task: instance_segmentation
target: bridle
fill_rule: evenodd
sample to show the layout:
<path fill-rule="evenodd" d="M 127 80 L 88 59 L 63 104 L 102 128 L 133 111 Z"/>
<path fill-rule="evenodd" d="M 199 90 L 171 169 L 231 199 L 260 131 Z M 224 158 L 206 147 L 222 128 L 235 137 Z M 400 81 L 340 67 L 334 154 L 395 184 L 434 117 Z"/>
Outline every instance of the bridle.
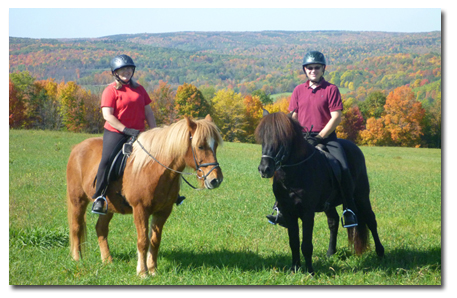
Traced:
<path fill-rule="evenodd" d="M 189 133 L 191 145 L 191 149 L 196 168 L 196 172 L 192 173 L 180 171 L 175 170 L 165 165 L 160 162 L 145 149 L 138 139 L 136 141 L 145 153 L 160 165 L 165 168 L 173 172 L 183 175 L 195 175 L 198 179 L 202 179 L 205 181 L 208 176 L 212 171 L 218 167 L 220 167 L 218 162 L 198 164 L 194 150 L 192 144 L 192 135 Z M 209 166 L 213 166 L 209 172 L 205 175 L 202 169 L 200 168 L 204 167 L 208 167 Z M 197 188 L 192 185 L 182 176 L 181 176 L 184 181 L 191 187 L 196 190 L 200 190 L 205 188 Z M 197 172 L 201 172 L 202 174 L 200 177 Z"/>
<path fill-rule="evenodd" d="M 198 164 L 197 160 L 196 159 L 196 155 L 194 151 L 192 144 L 191 146 L 192 153 L 196 167 L 196 172 L 200 171 L 202 174 L 202 176 L 198 176 L 198 174 L 196 174 L 197 178 L 206 180 L 206 178 L 212 171 L 218 167 L 219 167 L 219 162 L 207 163 Z M 213 166 L 209 172 L 205 175 L 201 167 L 210 167 L 208 166 Z M 190 133 L 190 139 L 192 143 L 192 136 Z"/>
<path fill-rule="evenodd" d="M 289 153 L 282 145 L 279 150 L 275 157 L 273 157 L 269 155 L 264 154 L 263 153 L 262 158 L 268 158 L 272 159 L 275 163 L 275 171 L 276 171 L 283 167 L 293 167 L 301 164 L 304 163 L 313 157 L 313 156 L 316 151 L 315 148 L 312 153 L 312 154 L 301 161 L 297 163 L 291 164 L 283 164 L 282 162 L 289 154 Z"/>
<path fill-rule="evenodd" d="M 268 158 L 273 160 L 275 164 L 275 171 L 279 170 L 283 166 L 282 162 L 289 154 L 284 148 L 282 145 L 279 150 L 275 157 L 273 157 L 269 155 L 264 154 L 263 153 L 262 158 Z"/>

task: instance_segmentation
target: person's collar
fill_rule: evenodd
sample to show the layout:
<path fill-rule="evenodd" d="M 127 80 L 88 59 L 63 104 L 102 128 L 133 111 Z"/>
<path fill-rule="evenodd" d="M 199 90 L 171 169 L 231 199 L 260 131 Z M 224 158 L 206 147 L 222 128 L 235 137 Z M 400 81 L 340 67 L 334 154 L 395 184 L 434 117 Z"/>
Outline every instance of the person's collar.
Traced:
<path fill-rule="evenodd" d="M 326 81 L 323 76 L 322 76 L 317 85 L 316 84 L 316 88 L 323 86 L 326 82 Z M 308 79 L 307 83 L 305 84 L 309 87 L 308 88 L 314 89 L 310 86 L 310 84 L 312 81 Z"/>

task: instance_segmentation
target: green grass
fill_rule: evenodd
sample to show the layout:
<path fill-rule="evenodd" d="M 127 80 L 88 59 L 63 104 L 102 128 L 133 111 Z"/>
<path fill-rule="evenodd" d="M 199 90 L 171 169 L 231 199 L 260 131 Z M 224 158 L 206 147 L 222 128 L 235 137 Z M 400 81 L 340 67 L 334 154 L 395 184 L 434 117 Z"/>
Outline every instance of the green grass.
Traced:
<path fill-rule="evenodd" d="M 386 250 L 386 257 L 378 259 L 373 248 L 359 258 L 348 249 L 346 230 L 339 227 L 338 253 L 330 258 L 325 257 L 329 235 L 324 214 L 317 214 L 313 238 L 314 248 L 313 260 L 316 274 L 313 278 L 306 273 L 289 273 L 291 258 L 286 229 L 268 224 L 265 215 L 269 213 L 274 202 L 270 180 L 261 179 L 257 171 L 261 153 L 259 145 L 227 143 L 218 150 L 218 159 L 224 174 L 224 181 L 219 189 L 196 191 L 183 184 L 181 193 L 187 197 L 182 206 L 175 207 L 165 226 L 158 262 L 159 275 L 143 279 L 136 276 L 136 233 L 132 216 L 115 215 L 110 226 L 110 248 L 114 261 L 110 265 L 101 262 L 94 228 L 97 216 L 87 212 L 88 226 L 88 256 L 80 262 L 72 261 L 69 254 L 68 233 L 66 210 L 66 192 L 65 169 L 71 146 L 93 135 L 58 132 L 10 130 L 9 142 L 9 284 L 14 285 L 441 285 L 441 150 L 431 149 L 363 147 L 367 162 L 372 192 L 371 201 L 378 220 L 379 233 Z"/>

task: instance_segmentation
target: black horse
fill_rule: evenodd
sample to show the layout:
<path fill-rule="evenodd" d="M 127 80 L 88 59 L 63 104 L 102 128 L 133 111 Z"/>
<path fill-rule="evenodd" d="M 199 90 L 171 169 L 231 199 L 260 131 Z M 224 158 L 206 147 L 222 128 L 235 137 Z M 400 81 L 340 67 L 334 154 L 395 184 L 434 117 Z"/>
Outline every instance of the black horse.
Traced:
<path fill-rule="evenodd" d="M 305 259 L 306 268 L 309 273 L 314 274 L 312 263 L 313 244 L 312 239 L 315 212 L 325 212 L 330 230 L 330 241 L 327 256 L 333 255 L 336 251 L 337 233 L 339 225 L 339 216 L 335 207 L 342 203 L 338 182 L 324 154 L 310 144 L 304 139 L 301 125 L 289 115 L 281 112 L 271 114 L 264 110 L 264 115 L 255 132 L 257 142 L 262 144 L 262 157 L 258 169 L 263 179 L 273 177 L 273 191 L 288 228 L 289 242 L 292 253 L 292 270 L 296 271 L 300 266 L 300 247 L 298 217 L 302 220 L 303 228 L 303 240 L 301 249 Z M 354 186 L 354 199 L 359 226 L 348 228 L 348 238 L 353 247 L 356 254 L 361 254 L 368 248 L 368 235 L 367 226 L 371 231 L 376 247 L 377 256 L 384 256 L 384 248 L 381 243 L 377 231 L 377 223 L 371 205 L 369 197 L 370 190 L 364 156 L 360 149 L 352 142 L 341 139 L 349 164 Z"/>

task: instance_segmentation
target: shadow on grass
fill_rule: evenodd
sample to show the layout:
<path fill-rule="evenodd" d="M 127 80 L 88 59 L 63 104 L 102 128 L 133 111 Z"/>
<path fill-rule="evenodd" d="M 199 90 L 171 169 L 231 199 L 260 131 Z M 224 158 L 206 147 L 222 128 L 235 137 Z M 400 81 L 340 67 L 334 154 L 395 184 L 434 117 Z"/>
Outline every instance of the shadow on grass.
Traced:
<path fill-rule="evenodd" d="M 355 256 L 347 249 L 340 249 L 337 254 L 329 258 L 324 255 L 313 255 L 313 265 L 316 273 L 327 275 L 334 275 L 335 273 L 354 272 L 366 272 L 380 270 L 388 275 L 395 274 L 403 270 L 419 270 L 418 268 L 428 267 L 432 270 L 441 271 L 441 247 L 435 247 L 430 250 L 424 251 L 409 249 L 395 249 L 391 251 L 386 251 L 386 255 L 382 258 L 378 257 L 372 249 L 359 257 Z M 245 271 L 263 271 L 273 269 L 280 271 L 288 271 L 291 264 L 291 256 L 289 251 L 275 253 L 269 256 L 263 256 L 254 252 L 246 251 L 242 251 L 236 252 L 223 249 L 207 252 L 185 251 L 181 250 L 167 251 L 161 251 L 158 258 L 164 258 L 172 262 L 180 268 L 195 269 L 204 267 L 209 268 L 230 268 Z M 136 261 L 137 256 L 135 252 L 128 252 L 117 254 L 113 252 L 113 258 L 126 261 Z M 305 263 L 302 257 L 302 267 Z"/>

